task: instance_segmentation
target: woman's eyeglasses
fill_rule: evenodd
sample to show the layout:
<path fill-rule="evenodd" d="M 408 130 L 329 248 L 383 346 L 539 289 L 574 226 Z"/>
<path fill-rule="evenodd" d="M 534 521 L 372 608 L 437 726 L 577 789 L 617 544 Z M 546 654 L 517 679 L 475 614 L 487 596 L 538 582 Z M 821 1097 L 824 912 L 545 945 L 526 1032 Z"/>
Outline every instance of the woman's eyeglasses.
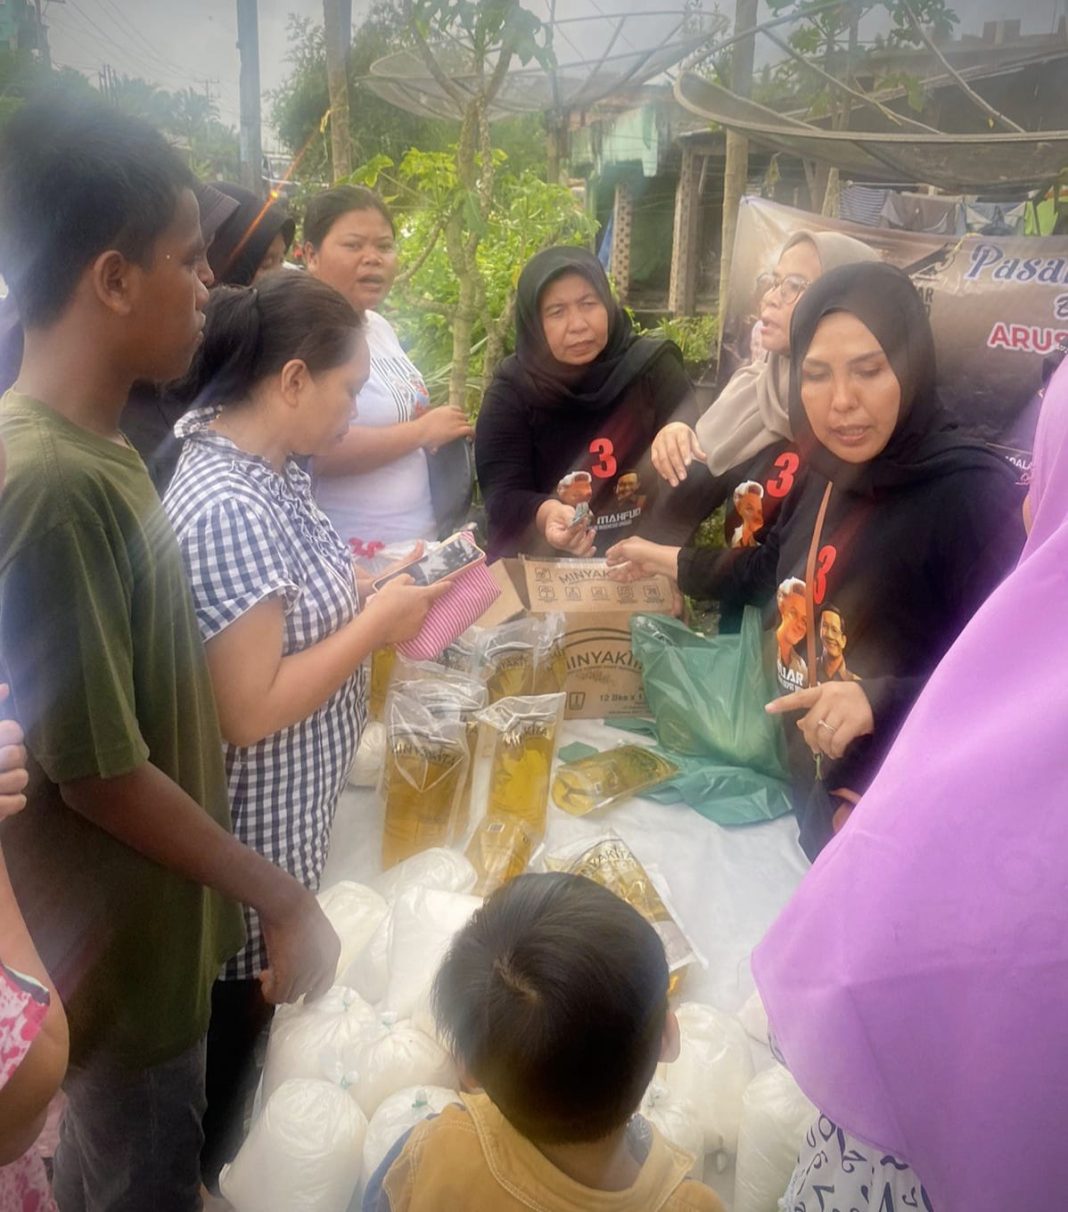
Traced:
<path fill-rule="evenodd" d="M 799 275 L 793 274 L 783 277 L 770 273 L 763 273 L 757 276 L 756 285 L 758 297 L 762 298 L 773 290 L 778 290 L 782 303 L 788 305 L 794 302 L 804 291 L 810 283 L 807 279 Z"/>

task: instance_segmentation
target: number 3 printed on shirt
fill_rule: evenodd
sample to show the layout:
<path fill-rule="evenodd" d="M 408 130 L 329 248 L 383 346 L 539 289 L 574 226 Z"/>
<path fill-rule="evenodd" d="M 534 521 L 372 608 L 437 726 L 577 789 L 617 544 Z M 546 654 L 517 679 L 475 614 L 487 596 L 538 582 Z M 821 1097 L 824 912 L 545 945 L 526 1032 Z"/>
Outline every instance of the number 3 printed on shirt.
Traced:
<path fill-rule="evenodd" d="M 765 486 L 767 494 L 773 498 L 780 499 L 788 495 L 794 485 L 800 462 L 799 457 L 795 452 L 785 451 L 776 458 L 772 466 L 780 471 L 778 475 L 768 479 Z"/>
<path fill-rule="evenodd" d="M 602 479 L 608 479 L 615 476 L 618 468 L 617 461 L 614 456 L 614 446 L 612 441 L 604 437 L 594 439 L 590 444 L 589 450 L 599 461 L 594 464 L 591 470 L 593 475 Z"/>
<path fill-rule="evenodd" d="M 813 600 L 816 605 L 820 605 L 825 599 L 827 591 L 827 575 L 835 564 L 837 557 L 837 549 L 832 545 L 826 545 L 820 549 L 817 559 L 813 589 Z"/>

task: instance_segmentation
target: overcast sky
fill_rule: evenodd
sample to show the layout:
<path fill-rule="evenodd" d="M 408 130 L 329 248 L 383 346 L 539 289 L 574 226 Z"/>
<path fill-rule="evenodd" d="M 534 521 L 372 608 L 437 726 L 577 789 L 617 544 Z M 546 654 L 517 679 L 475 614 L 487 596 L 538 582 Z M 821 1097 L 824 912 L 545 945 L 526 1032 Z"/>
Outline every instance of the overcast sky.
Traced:
<path fill-rule="evenodd" d="M 109 64 L 119 74 L 141 76 L 170 91 L 189 85 L 209 89 L 218 102 L 222 119 L 237 128 L 239 117 L 239 58 L 236 46 L 236 0 L 44 0 L 44 10 L 53 57 L 57 64 L 75 67 L 95 81 L 102 64 Z M 287 74 L 286 16 L 292 12 L 322 22 L 322 0 L 259 0 L 261 83 L 265 94 L 282 83 Z M 984 20 L 1019 16 L 1025 33 L 1050 32 L 1058 15 L 1068 11 L 1068 0 L 957 0 L 951 5 L 961 18 L 961 30 L 979 33 Z M 682 0 L 557 0 L 558 16 L 642 9 L 680 9 Z M 354 20 L 358 23 L 370 0 L 354 0 Z M 733 14 L 733 0 L 720 0 L 721 11 Z M 271 133 L 265 129 L 264 146 L 273 145 Z M 705 0 L 705 8 L 712 9 L 712 0 Z"/>

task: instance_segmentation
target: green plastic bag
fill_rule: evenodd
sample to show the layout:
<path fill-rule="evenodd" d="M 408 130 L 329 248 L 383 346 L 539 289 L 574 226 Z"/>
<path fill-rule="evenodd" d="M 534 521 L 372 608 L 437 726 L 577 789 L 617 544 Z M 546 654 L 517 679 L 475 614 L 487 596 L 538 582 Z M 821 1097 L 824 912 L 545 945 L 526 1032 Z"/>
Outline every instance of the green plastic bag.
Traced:
<path fill-rule="evenodd" d="M 631 617 L 633 651 L 642 666 L 644 687 L 658 741 L 670 753 L 710 759 L 720 766 L 747 768 L 777 780 L 788 779 L 784 738 L 778 718 L 768 716 L 763 708 L 776 695 L 766 673 L 762 653 L 762 630 L 758 611 L 747 607 L 739 635 L 709 637 L 701 635 L 670 616 L 640 614 Z"/>

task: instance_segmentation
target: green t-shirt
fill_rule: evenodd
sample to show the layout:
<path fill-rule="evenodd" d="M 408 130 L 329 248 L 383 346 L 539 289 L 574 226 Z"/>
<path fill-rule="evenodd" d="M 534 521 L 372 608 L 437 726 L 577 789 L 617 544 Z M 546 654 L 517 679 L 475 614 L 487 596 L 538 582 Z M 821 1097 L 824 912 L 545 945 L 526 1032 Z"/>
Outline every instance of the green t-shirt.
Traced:
<path fill-rule="evenodd" d="M 23 725 L 32 761 L 28 807 L 6 822 L 1 836 L 15 890 L 46 965 L 62 994 L 71 1024 L 72 1062 L 99 1053 L 135 1069 L 163 1062 L 194 1044 L 207 1029 L 212 984 L 221 963 L 241 947 L 244 932 L 239 907 L 140 856 L 65 806 L 57 785 L 90 776 L 117 777 L 149 760 L 184 789 L 217 823 L 230 828 L 221 739 L 207 667 L 177 542 L 138 453 L 86 431 L 25 396 L 10 391 L 0 404 L 0 437 L 7 450 L 7 481 L 0 499 L 0 664 L 13 688 L 9 711 Z"/>

